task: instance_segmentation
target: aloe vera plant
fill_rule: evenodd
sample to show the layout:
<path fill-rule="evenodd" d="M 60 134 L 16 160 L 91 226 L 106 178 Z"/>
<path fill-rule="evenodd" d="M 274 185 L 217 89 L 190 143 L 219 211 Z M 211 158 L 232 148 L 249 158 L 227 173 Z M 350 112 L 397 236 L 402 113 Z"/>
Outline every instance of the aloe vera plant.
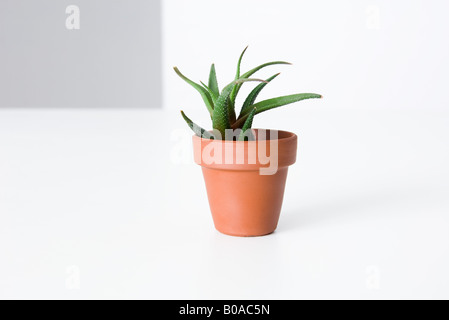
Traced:
<path fill-rule="evenodd" d="M 227 130 L 239 130 L 237 137 L 239 141 L 244 141 L 252 138 L 252 134 L 248 131 L 252 127 L 254 116 L 262 112 L 304 100 L 322 98 L 322 95 L 311 93 L 303 93 L 283 96 L 262 101 L 256 102 L 258 96 L 263 89 L 273 80 L 279 76 L 279 72 L 266 80 L 251 78 L 258 71 L 266 67 L 274 65 L 290 65 L 290 63 L 282 61 L 274 61 L 263 64 L 245 73 L 241 74 L 241 66 L 242 60 L 247 48 L 245 48 L 238 61 L 235 79 L 220 91 L 217 79 L 215 65 L 212 64 L 209 75 L 208 85 L 203 83 L 199 84 L 191 80 L 182 74 L 177 67 L 174 68 L 175 72 L 185 81 L 199 92 L 211 116 L 212 124 L 214 130 L 210 132 L 202 128 L 196 124 L 181 111 L 182 117 L 195 134 L 205 139 L 234 139 L 234 135 L 230 136 L 225 134 Z M 235 112 L 236 98 L 242 86 L 245 82 L 261 82 L 251 92 L 245 100 L 242 106 L 238 118 Z"/>

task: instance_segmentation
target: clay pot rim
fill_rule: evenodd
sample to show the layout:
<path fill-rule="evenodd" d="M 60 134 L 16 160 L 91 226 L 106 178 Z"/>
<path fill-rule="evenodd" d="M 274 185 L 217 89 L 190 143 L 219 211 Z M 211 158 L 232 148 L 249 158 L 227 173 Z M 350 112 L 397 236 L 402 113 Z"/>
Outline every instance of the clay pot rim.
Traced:
<path fill-rule="evenodd" d="M 192 135 L 194 139 L 199 139 L 203 141 L 212 143 L 212 142 L 216 143 L 233 144 L 239 143 L 240 144 L 251 144 L 256 143 L 259 141 L 270 141 L 274 139 L 268 139 L 252 141 L 235 141 L 223 140 L 205 139 L 196 135 Z M 282 141 L 288 141 L 297 139 L 297 135 L 295 133 L 287 131 L 274 129 L 253 128 L 253 130 L 277 131 L 279 136 L 280 135 L 287 135 L 284 137 L 282 137 L 275 140 Z M 208 131 L 212 133 L 212 130 Z"/>

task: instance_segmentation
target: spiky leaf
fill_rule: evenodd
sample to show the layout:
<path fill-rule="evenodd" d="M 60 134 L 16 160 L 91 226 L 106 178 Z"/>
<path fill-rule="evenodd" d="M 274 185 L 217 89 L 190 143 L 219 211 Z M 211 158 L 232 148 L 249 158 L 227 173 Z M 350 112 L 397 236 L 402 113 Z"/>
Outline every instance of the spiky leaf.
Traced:
<path fill-rule="evenodd" d="M 304 93 L 300 94 L 297 94 L 270 99 L 262 101 L 253 105 L 253 107 L 257 109 L 256 114 L 272 109 L 300 101 L 308 99 L 315 99 L 322 98 L 322 96 L 318 94 L 310 93 Z M 250 113 L 247 113 L 242 115 L 236 122 L 233 126 L 233 129 L 238 128 L 244 124 Z"/>
<path fill-rule="evenodd" d="M 194 123 L 191 119 L 187 117 L 183 111 L 181 111 L 181 114 L 184 119 L 188 125 L 193 131 L 196 135 L 205 139 L 214 139 L 214 137 L 211 133 Z"/>
<path fill-rule="evenodd" d="M 229 116 L 229 108 L 228 110 L 229 102 L 229 97 L 234 87 L 239 84 L 245 82 L 256 81 L 261 82 L 265 82 L 264 80 L 256 79 L 239 79 L 233 82 L 225 87 L 222 91 L 216 102 L 212 117 L 213 121 L 213 128 L 217 130 L 221 133 L 224 138 L 225 136 L 225 130 L 231 128 L 231 124 Z"/>
<path fill-rule="evenodd" d="M 225 137 L 225 130 L 230 128 L 229 114 L 228 107 L 228 98 L 232 89 L 235 84 L 232 84 L 232 87 L 228 86 L 224 88 L 221 94 L 216 101 L 215 106 L 213 113 L 212 119 L 213 123 L 213 128 L 217 130 L 221 133 L 222 137 Z"/>
<path fill-rule="evenodd" d="M 253 140 L 254 140 L 254 138 L 252 132 L 249 132 L 249 135 L 244 133 L 251 129 L 254 117 L 256 113 L 256 108 L 254 108 L 249 114 L 241 130 L 238 141 L 245 141 L 246 139 Z"/>
<path fill-rule="evenodd" d="M 255 102 L 258 96 L 265 86 L 274 79 L 281 74 L 279 73 L 271 77 L 266 80 L 266 83 L 262 83 L 257 86 L 248 96 L 243 105 L 240 113 L 239 118 L 243 115 L 246 114 L 251 111 L 252 107 L 252 106 Z"/>
<path fill-rule="evenodd" d="M 213 114 L 214 105 L 212 97 L 208 91 L 200 85 L 191 80 L 182 74 L 177 67 L 174 67 L 175 72 L 185 81 L 188 83 L 198 91 L 201 95 L 206 106 L 208 110 L 211 115 Z"/>
<path fill-rule="evenodd" d="M 240 78 L 248 78 L 258 71 L 268 66 L 275 65 L 291 65 L 291 63 L 282 61 L 272 61 L 274 62 L 269 62 L 261 65 L 251 70 L 240 76 Z M 235 101 L 242 84 L 238 84 L 235 88 L 232 93 L 231 97 L 231 101 L 235 104 Z"/>
<path fill-rule="evenodd" d="M 248 45 L 243 51 L 240 56 L 238 62 L 237 66 L 237 70 L 235 80 L 239 80 L 238 79 L 242 77 L 240 77 L 241 63 L 243 59 L 243 57 L 246 52 L 248 48 Z"/>
<path fill-rule="evenodd" d="M 235 122 L 236 120 L 235 105 L 235 101 L 232 97 L 236 94 L 237 86 L 235 86 L 232 91 L 229 102 L 228 103 L 228 111 L 231 124 Z M 240 56 L 237 65 L 237 69 L 235 78 L 236 82 L 240 77 L 241 69 L 241 63 L 246 52 L 248 48 L 248 45 L 243 51 Z"/>
<path fill-rule="evenodd" d="M 212 100 L 215 106 L 215 104 L 217 99 L 219 95 L 216 95 L 215 92 L 212 91 L 209 87 L 210 86 L 208 86 L 201 81 L 200 82 L 207 91 L 208 91 L 212 98 Z"/>
<path fill-rule="evenodd" d="M 215 66 L 216 65 L 212 64 L 209 76 L 208 88 L 210 89 L 215 97 L 218 97 L 220 94 L 217 77 L 216 74 Z"/>

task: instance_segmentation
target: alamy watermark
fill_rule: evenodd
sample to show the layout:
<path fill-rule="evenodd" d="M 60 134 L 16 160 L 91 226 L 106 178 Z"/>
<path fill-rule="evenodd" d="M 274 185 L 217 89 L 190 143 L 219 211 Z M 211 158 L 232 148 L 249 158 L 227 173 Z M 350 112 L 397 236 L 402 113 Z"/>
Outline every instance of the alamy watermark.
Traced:
<path fill-rule="evenodd" d="M 225 132 L 225 140 L 219 131 L 215 130 L 210 133 L 201 132 L 203 138 L 200 144 L 195 145 L 195 159 L 198 164 L 212 165 L 216 164 L 255 165 L 260 165 L 259 171 L 260 175 L 274 175 L 278 172 L 279 157 L 278 130 L 257 130 L 257 135 L 254 130 L 249 129 L 243 134 L 249 141 L 235 141 L 240 136 L 241 130 L 226 129 Z M 204 139 L 205 135 L 210 138 L 212 134 L 213 139 Z"/>
<path fill-rule="evenodd" d="M 79 30 L 81 26 L 80 13 L 80 8 L 75 5 L 71 5 L 66 8 L 66 12 L 67 16 L 65 25 L 68 30 Z"/>
<path fill-rule="evenodd" d="M 379 290 L 380 290 L 381 286 L 381 271 L 379 267 L 374 265 L 372 266 L 368 266 L 366 269 L 366 280 L 365 284 L 367 289 L 372 291 Z"/>
<path fill-rule="evenodd" d="M 66 268 L 66 272 L 67 276 L 65 280 L 65 283 L 66 289 L 71 290 L 80 290 L 81 288 L 81 271 L 79 266 L 73 265 Z"/>
<path fill-rule="evenodd" d="M 376 5 L 371 5 L 366 8 L 366 14 L 367 16 L 366 21 L 366 25 L 367 29 L 372 30 L 380 30 L 381 28 L 380 13 L 380 7 Z"/>

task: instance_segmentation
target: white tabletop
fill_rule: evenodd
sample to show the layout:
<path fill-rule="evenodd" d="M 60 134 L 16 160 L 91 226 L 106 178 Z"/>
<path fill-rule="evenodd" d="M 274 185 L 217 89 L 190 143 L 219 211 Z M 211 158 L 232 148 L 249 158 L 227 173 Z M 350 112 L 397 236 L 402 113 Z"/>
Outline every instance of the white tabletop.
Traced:
<path fill-rule="evenodd" d="M 273 235 L 257 238 L 235 238 L 219 234 L 213 226 L 200 169 L 191 160 L 190 134 L 177 113 L 139 110 L 0 110 L 0 298 L 80 299 L 87 298 L 190 299 L 249 299 L 352 298 L 359 299 L 408 298 L 449 298 L 449 113 L 390 110 L 350 110 L 326 111 L 310 108 L 299 114 L 288 110 L 272 126 L 294 131 L 300 135 L 298 161 L 290 170 L 284 204 L 278 229 Z M 256 126 L 271 123 L 270 115 L 262 116 Z"/>

